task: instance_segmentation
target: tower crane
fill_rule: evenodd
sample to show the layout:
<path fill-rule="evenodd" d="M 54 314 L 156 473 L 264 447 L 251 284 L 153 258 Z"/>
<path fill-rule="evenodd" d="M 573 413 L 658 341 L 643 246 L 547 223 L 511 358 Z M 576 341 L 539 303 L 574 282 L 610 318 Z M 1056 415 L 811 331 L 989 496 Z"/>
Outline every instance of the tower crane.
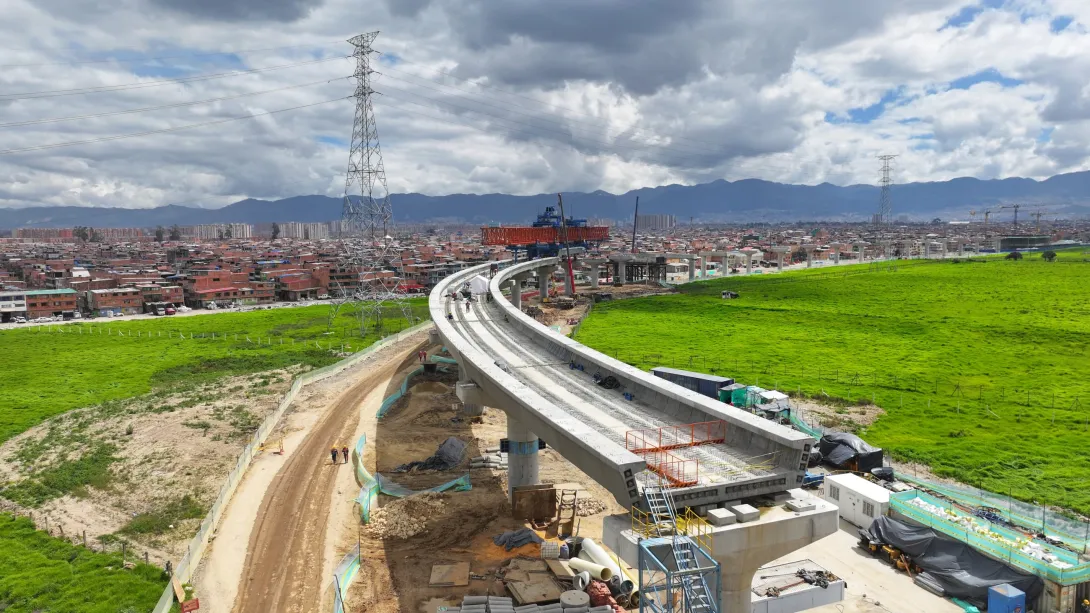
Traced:
<path fill-rule="evenodd" d="M 1014 213 L 1013 222 L 1015 230 L 1017 230 L 1018 224 L 1018 210 L 1024 205 L 1018 204 L 1014 204 L 1010 205 L 1003 205 L 997 208 L 997 210 L 1008 209 L 1013 209 Z"/>
<path fill-rule="evenodd" d="M 1031 214 L 1035 218 L 1036 222 L 1036 226 L 1035 233 L 1040 235 L 1040 222 L 1042 215 L 1047 214 L 1051 214 L 1051 212 L 1043 209 L 1038 209 L 1037 211 Z"/>

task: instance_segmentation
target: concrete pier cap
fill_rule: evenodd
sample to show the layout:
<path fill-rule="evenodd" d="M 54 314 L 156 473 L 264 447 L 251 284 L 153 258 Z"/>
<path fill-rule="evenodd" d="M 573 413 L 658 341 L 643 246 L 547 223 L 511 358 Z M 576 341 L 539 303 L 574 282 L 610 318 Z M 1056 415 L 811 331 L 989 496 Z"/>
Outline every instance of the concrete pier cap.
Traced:
<path fill-rule="evenodd" d="M 858 249 L 859 257 L 858 255 L 860 261 L 866 260 L 865 259 L 866 248 L 871 245 L 869 242 L 860 240 L 858 241 L 854 241 L 850 244 L 854 247 Z"/>
<path fill-rule="evenodd" d="M 807 268 L 812 268 L 812 261 L 813 252 L 817 249 L 817 245 L 810 243 L 805 243 L 799 246 L 806 253 L 807 261 Z"/>
<path fill-rule="evenodd" d="M 845 243 L 838 242 L 834 242 L 829 244 L 829 246 L 833 253 L 834 257 L 834 263 L 839 265 L 840 259 L 840 255 L 843 248 L 847 246 Z"/>
<path fill-rule="evenodd" d="M 771 251 L 777 255 L 778 261 L 778 269 L 781 270 L 783 269 L 783 263 L 785 255 L 790 251 L 790 246 L 775 246 L 771 247 Z"/>
<path fill-rule="evenodd" d="M 759 518 L 744 522 L 736 512 L 736 520 L 728 525 L 712 526 L 710 555 L 720 563 L 721 593 L 721 612 L 726 613 L 751 613 L 754 595 L 751 589 L 754 575 L 760 567 L 838 531 L 839 509 L 833 504 L 817 498 L 800 488 L 787 491 L 792 501 L 803 502 L 795 508 L 813 507 L 804 511 L 791 511 L 786 505 L 764 502 L 759 499 L 712 505 L 730 511 L 744 501 L 759 509 Z M 632 566 L 637 568 L 638 542 L 642 537 L 632 530 L 632 523 L 628 514 L 606 516 L 603 525 L 603 542 Z"/>

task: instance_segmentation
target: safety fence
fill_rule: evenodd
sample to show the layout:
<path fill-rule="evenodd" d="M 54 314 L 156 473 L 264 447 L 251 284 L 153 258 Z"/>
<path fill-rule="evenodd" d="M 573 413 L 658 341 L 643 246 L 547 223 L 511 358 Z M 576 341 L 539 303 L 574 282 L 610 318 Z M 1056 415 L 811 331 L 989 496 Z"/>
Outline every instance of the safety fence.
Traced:
<path fill-rule="evenodd" d="M 358 543 L 342 560 L 334 571 L 334 613 L 344 613 L 345 609 L 344 604 L 344 597 L 346 596 L 348 587 L 357 575 L 360 568 L 360 547 Z"/>
<path fill-rule="evenodd" d="M 337 374 L 367 358 L 376 351 L 392 344 L 405 337 L 426 329 L 432 325 L 430 321 L 422 323 L 379 340 L 367 348 L 339 362 L 297 376 L 276 409 L 266 417 L 242 452 L 222 486 L 215 502 L 203 521 L 198 532 L 189 543 L 187 550 L 178 563 L 174 566 L 173 581 L 182 584 L 188 583 L 192 578 L 199 563 L 206 551 L 209 541 L 236 489 L 253 459 L 259 452 L 264 441 L 304 386 Z M 173 605 L 175 591 L 168 585 L 152 613 L 168 613 Z"/>
<path fill-rule="evenodd" d="M 1012 566 L 1063 585 L 1073 585 L 1090 580 L 1090 562 L 1080 562 L 1077 555 L 1057 548 L 1052 548 L 1032 540 L 1027 536 L 984 520 L 959 513 L 950 502 L 931 496 L 918 490 L 890 494 L 890 509 L 901 515 L 964 543 Z"/>

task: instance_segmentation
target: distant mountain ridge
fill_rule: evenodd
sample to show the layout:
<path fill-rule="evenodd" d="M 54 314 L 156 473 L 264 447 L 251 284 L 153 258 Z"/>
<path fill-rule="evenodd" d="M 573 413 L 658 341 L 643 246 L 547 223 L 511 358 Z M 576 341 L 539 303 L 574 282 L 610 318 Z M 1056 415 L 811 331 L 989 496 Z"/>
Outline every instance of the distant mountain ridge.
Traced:
<path fill-rule="evenodd" d="M 679 223 L 691 217 L 706 221 L 867 221 L 877 208 L 879 187 L 867 185 L 792 185 L 752 179 L 731 182 L 723 180 L 688 186 L 674 185 L 637 189 L 617 196 L 603 191 L 563 193 L 566 212 L 578 218 L 606 218 L 624 222 L 631 218 L 637 195 L 640 199 L 640 213 L 677 215 Z M 146 227 L 218 223 L 323 222 L 341 218 L 341 199 L 310 194 L 273 201 L 246 199 L 215 210 L 171 205 L 147 209 L 68 207 L 34 207 L 0 210 L 0 228 L 89 226 L 96 227 Z M 1022 178 L 986 180 L 959 178 L 948 181 L 904 184 L 893 186 L 894 215 L 906 215 L 914 219 L 968 219 L 971 208 L 977 210 L 1004 203 L 1024 203 L 1026 215 L 1039 206 L 1047 207 L 1051 216 L 1081 217 L 1090 214 L 1090 171 L 1058 175 L 1042 181 Z M 457 194 L 434 196 L 410 193 L 391 195 L 395 222 L 459 221 L 474 224 L 526 222 L 557 199 L 555 194 L 520 196 L 500 194 Z"/>

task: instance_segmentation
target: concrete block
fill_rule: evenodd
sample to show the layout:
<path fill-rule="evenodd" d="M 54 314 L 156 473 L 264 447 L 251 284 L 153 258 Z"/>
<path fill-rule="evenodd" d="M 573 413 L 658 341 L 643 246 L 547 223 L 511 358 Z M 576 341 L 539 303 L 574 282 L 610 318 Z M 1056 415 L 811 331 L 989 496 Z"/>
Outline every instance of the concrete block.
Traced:
<path fill-rule="evenodd" d="M 736 522 L 737 518 L 732 512 L 726 509 L 717 509 L 708 510 L 707 516 L 709 523 L 715 526 L 724 526 L 733 524 Z"/>
<path fill-rule="evenodd" d="M 813 500 L 813 498 L 800 500 L 798 499 L 791 499 L 786 502 L 786 507 L 790 510 L 796 512 L 810 511 L 816 508 Z"/>
<path fill-rule="evenodd" d="M 729 507 L 729 509 L 737 518 L 739 523 L 749 522 L 758 520 L 760 517 L 760 512 L 755 508 L 747 504 L 740 504 Z"/>
<path fill-rule="evenodd" d="M 742 502 L 739 498 L 735 500 L 729 500 L 725 502 L 720 504 L 720 508 L 729 509 L 732 507 L 737 506 L 742 504 Z"/>
<path fill-rule="evenodd" d="M 793 497 L 790 493 L 785 491 L 786 492 L 779 492 L 772 495 L 772 499 L 778 504 L 784 503 L 793 498 Z"/>

